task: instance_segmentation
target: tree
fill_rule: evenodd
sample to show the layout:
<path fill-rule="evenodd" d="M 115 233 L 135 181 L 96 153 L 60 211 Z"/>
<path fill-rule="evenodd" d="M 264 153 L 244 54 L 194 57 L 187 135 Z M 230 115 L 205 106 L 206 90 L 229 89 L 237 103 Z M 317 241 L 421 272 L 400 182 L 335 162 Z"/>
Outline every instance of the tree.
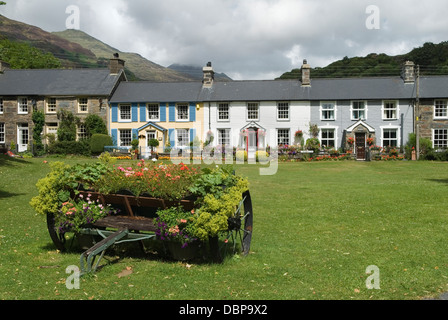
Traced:
<path fill-rule="evenodd" d="M 78 123 L 79 125 L 79 118 L 75 117 L 72 113 L 63 109 L 59 111 L 57 115 L 59 120 L 60 120 L 59 127 L 57 131 L 58 141 L 76 141 L 76 127 Z"/>
<path fill-rule="evenodd" d="M 59 60 L 54 57 L 51 53 L 45 52 L 33 47 L 27 43 L 15 42 L 8 39 L 2 39 L 0 42 L 0 59 L 9 63 L 12 69 L 41 69 L 60 68 L 61 64 Z"/>
<path fill-rule="evenodd" d="M 105 123 L 103 119 L 99 116 L 94 114 L 89 114 L 84 121 L 84 124 L 86 128 L 86 132 L 89 139 L 92 135 L 97 134 L 107 134 L 107 128 Z"/>
<path fill-rule="evenodd" d="M 34 153 L 37 155 L 42 155 L 44 151 L 44 147 L 42 141 L 42 136 L 41 136 L 45 123 L 45 114 L 41 111 L 34 111 L 32 115 L 32 120 L 34 124 L 33 135 L 33 139 L 35 148 Z"/>

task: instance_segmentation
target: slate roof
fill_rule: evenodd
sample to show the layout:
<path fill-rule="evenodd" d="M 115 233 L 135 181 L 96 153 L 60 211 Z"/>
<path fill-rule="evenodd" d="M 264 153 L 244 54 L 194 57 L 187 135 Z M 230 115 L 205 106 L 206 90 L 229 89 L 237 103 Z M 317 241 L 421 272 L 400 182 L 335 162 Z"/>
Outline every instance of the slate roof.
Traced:
<path fill-rule="evenodd" d="M 133 81 L 131 82 L 121 82 L 111 99 L 109 103 L 138 102 L 194 102 L 198 101 L 198 95 L 202 87 L 202 82 L 159 82 L 137 81 Z"/>
<path fill-rule="evenodd" d="M 201 82 L 173 82 L 169 83 L 139 82 L 121 82 L 110 102 L 166 102 L 189 101 L 211 102 L 238 101 L 296 101 L 319 100 L 351 100 L 362 99 L 366 100 L 385 99 L 414 99 L 416 95 L 416 83 L 405 83 L 401 77 L 372 77 L 370 78 L 348 78 L 312 79 L 309 87 L 302 87 L 300 80 L 267 80 L 233 81 L 223 82 L 215 81 L 211 88 L 203 88 Z M 448 76 L 420 77 L 420 98 L 429 98 L 448 97 Z"/>
<path fill-rule="evenodd" d="M 68 95 L 72 96 L 74 95 L 79 96 L 96 95 L 107 96 L 111 94 L 122 74 L 123 73 L 111 75 L 109 69 L 105 68 L 103 69 L 30 69 L 22 70 L 8 69 L 4 71 L 4 74 L 0 74 L 0 95 L 43 95 L 47 96 L 51 95 L 60 96 Z"/>

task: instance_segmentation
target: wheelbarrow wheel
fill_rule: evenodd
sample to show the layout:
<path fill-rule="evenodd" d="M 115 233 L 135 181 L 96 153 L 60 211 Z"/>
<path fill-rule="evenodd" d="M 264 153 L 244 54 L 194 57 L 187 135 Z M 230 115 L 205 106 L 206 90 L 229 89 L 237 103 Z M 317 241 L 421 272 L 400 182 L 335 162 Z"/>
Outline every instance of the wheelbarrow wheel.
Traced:
<path fill-rule="evenodd" d="M 210 242 L 211 250 L 215 252 L 215 260 L 221 262 L 227 256 L 241 253 L 244 257 L 249 253 L 251 244 L 253 224 L 253 213 L 250 192 L 246 191 L 242 196 L 242 199 L 234 214 L 228 219 L 228 230 L 224 232 L 218 237 L 211 239 Z"/>
<path fill-rule="evenodd" d="M 58 228 L 55 223 L 55 218 L 53 213 L 47 213 L 47 227 L 51 238 L 54 244 L 58 250 L 62 252 L 65 251 L 66 247 L 65 246 L 65 242 L 66 242 L 64 234 L 59 232 Z"/>

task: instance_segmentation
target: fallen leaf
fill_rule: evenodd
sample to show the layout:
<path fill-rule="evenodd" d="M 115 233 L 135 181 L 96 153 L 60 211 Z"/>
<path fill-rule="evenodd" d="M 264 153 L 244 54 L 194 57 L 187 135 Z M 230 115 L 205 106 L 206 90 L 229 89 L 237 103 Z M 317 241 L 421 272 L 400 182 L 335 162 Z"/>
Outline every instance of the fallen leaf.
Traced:
<path fill-rule="evenodd" d="M 130 267 L 125 267 L 127 268 L 122 271 L 117 275 L 119 278 L 127 276 L 133 273 L 132 268 Z"/>

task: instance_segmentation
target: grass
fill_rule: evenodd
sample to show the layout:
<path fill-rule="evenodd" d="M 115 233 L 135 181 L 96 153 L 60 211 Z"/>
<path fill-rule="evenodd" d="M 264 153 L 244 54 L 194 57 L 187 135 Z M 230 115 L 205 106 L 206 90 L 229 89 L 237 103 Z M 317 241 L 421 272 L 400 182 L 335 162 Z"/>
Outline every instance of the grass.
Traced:
<path fill-rule="evenodd" d="M 68 265 L 79 265 L 79 252 L 60 253 L 56 251 L 49 237 L 44 217 L 37 215 L 28 203 L 37 192 L 34 184 L 49 171 L 49 164 L 40 159 L 12 160 L 0 159 L 0 299 L 44 300 L 79 299 L 219 300 L 329 300 L 406 300 L 437 296 L 448 289 L 448 268 L 446 243 L 448 211 L 445 200 L 448 192 L 448 163 L 436 162 L 338 162 L 282 163 L 274 176 L 259 176 L 259 167 L 253 165 L 235 166 L 237 172 L 249 178 L 254 212 L 254 229 L 251 252 L 247 257 L 232 256 L 222 264 L 204 263 L 185 263 L 162 260 L 154 256 L 116 250 L 108 252 L 109 263 L 96 274 L 82 277 L 79 290 L 68 290 L 65 284 Z M 366 289 L 366 268 L 372 264 L 379 268 L 380 289 Z M 73 164 L 87 159 L 66 159 L 66 163 Z M 130 269 L 133 273 L 120 277 L 122 271 Z"/>

